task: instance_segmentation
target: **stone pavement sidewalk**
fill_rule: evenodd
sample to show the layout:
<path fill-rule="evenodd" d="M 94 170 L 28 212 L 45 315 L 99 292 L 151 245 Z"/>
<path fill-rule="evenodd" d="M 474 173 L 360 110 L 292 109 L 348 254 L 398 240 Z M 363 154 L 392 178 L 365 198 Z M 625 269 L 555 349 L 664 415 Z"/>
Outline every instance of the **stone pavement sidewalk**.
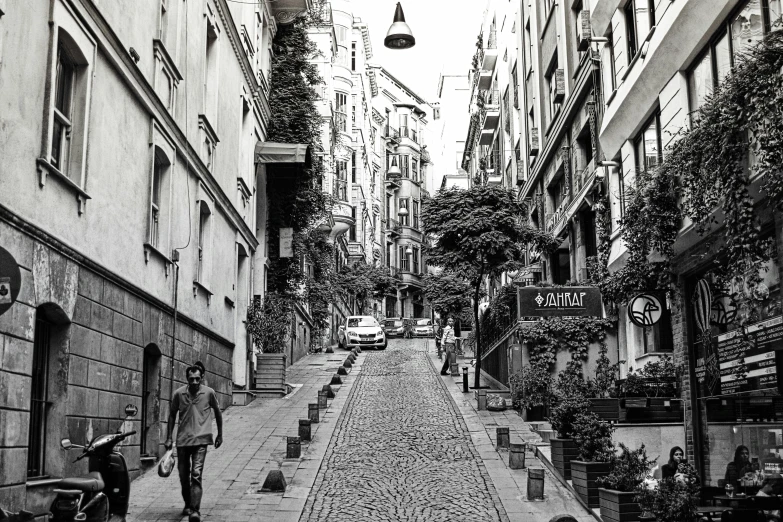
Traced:
<path fill-rule="evenodd" d="M 515 410 L 497 411 L 478 411 L 473 389 L 467 394 L 462 392 L 462 375 L 458 378 L 447 376 L 442 377 L 468 427 L 474 444 L 485 465 L 506 512 L 512 521 L 539 522 L 547 522 L 552 517 L 559 514 L 569 514 L 581 522 L 595 522 L 596 518 L 592 512 L 587 510 L 574 496 L 531 451 L 526 451 L 526 468 L 544 468 L 545 476 L 544 501 L 527 501 L 527 469 L 519 470 L 508 468 L 509 454 L 507 449 L 496 450 L 496 427 L 509 427 L 511 443 L 525 442 L 533 445 L 541 440 L 538 434 L 530 430 L 529 426 Z M 468 366 L 469 386 L 474 386 L 474 371 L 470 364 L 471 358 L 465 357 L 458 360 L 461 373 L 464 366 Z M 434 343 L 430 342 L 430 357 L 435 367 L 439 369 L 442 363 L 438 358 Z"/>
<path fill-rule="evenodd" d="M 342 376 L 343 384 L 331 387 L 336 391 L 336 398 L 328 401 L 328 408 L 320 411 L 320 422 L 312 425 L 312 443 L 302 442 L 301 459 L 286 459 L 287 436 L 298 436 L 298 420 L 308 418 L 308 403 L 317 403 L 318 392 L 327 384 L 350 352 L 336 348 L 334 354 L 311 354 L 288 368 L 286 381 L 296 387 L 286 398 L 257 399 L 245 407 L 233 406 L 224 411 L 224 445 L 219 449 L 209 448 L 203 474 L 204 490 L 201 515 L 203 519 L 224 522 L 298 521 L 341 412 L 367 352 L 360 354 L 348 376 Z M 132 483 L 129 522 L 187 520 L 180 515 L 183 505 L 176 469 L 169 478 L 159 478 L 154 468 Z M 259 493 L 268 471 L 281 469 L 288 483 L 285 493 Z"/>

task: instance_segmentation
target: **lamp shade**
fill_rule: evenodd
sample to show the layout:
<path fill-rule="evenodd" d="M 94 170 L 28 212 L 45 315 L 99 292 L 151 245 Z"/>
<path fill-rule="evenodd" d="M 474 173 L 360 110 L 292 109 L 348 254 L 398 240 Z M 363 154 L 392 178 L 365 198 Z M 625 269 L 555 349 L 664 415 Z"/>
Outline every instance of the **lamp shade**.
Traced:
<path fill-rule="evenodd" d="M 413 253 L 413 251 L 410 245 L 408 245 L 405 251 L 406 255 L 412 255 Z"/>
<path fill-rule="evenodd" d="M 409 212 L 406 207 L 400 207 L 398 211 L 398 215 L 403 217 L 409 215 Z"/>
<path fill-rule="evenodd" d="M 415 39 L 408 24 L 406 23 L 403 11 L 400 3 L 398 1 L 396 8 L 393 22 L 388 31 L 384 41 L 385 47 L 392 49 L 407 49 L 415 46 Z"/>
<path fill-rule="evenodd" d="M 387 178 L 401 178 L 401 171 L 398 165 L 396 155 L 392 159 L 391 165 L 387 171 Z"/>

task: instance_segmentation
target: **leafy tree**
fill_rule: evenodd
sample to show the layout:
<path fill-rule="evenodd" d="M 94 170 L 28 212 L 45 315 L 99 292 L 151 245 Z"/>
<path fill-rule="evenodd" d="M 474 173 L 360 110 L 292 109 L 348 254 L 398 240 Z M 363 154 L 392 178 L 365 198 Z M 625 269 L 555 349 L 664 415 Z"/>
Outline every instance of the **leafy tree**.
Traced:
<path fill-rule="evenodd" d="M 396 290 L 396 281 L 391 275 L 387 268 L 374 266 L 364 262 L 358 262 L 343 267 L 337 276 L 339 286 L 346 292 L 355 297 L 359 305 L 359 310 L 363 314 L 371 298 L 380 299 L 384 296 Z"/>
<path fill-rule="evenodd" d="M 267 292 L 263 300 L 253 301 L 247 309 L 247 331 L 253 338 L 261 353 L 283 353 L 285 348 L 285 341 L 293 315 L 293 309 L 291 300 L 275 292 Z"/>
<path fill-rule="evenodd" d="M 427 273 L 423 279 L 425 296 L 434 311 L 444 318 L 452 316 L 459 320 L 465 311 L 470 309 L 472 289 L 470 282 L 456 272 L 444 270 L 437 274 Z"/>
<path fill-rule="evenodd" d="M 515 267 L 522 259 L 527 244 L 533 244 L 542 252 L 549 252 L 557 245 L 554 237 L 528 225 L 526 217 L 527 206 L 517 199 L 514 190 L 493 186 L 474 186 L 466 191 L 455 187 L 439 190 L 433 198 L 426 199 L 423 204 L 422 217 L 424 232 L 434 239 L 430 246 L 425 247 L 428 264 L 441 267 L 445 270 L 465 275 L 472 289 L 474 325 L 476 344 L 475 386 L 479 386 L 480 380 L 482 341 L 478 309 L 482 283 L 485 277 L 499 275 L 505 270 Z"/>

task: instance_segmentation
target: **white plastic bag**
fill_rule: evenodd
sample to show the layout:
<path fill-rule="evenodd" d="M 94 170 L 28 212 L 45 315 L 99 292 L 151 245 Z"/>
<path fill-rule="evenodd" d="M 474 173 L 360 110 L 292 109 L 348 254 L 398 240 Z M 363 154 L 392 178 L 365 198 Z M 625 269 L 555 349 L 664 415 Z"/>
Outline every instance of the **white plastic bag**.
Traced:
<path fill-rule="evenodd" d="M 160 460 L 157 467 L 158 469 L 158 475 L 161 477 L 169 477 L 174 469 L 175 463 L 173 452 L 173 448 L 167 451 Z"/>

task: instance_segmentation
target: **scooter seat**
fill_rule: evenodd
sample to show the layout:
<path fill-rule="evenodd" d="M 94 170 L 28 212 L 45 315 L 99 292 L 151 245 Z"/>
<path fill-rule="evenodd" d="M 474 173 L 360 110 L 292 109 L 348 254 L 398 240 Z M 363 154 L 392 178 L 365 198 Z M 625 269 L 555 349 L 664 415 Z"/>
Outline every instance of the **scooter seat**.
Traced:
<path fill-rule="evenodd" d="M 100 473 L 96 472 L 90 472 L 89 474 L 79 477 L 73 477 L 62 479 L 57 485 L 58 488 L 63 489 L 72 489 L 87 492 L 97 492 L 104 489 L 105 485 Z"/>

